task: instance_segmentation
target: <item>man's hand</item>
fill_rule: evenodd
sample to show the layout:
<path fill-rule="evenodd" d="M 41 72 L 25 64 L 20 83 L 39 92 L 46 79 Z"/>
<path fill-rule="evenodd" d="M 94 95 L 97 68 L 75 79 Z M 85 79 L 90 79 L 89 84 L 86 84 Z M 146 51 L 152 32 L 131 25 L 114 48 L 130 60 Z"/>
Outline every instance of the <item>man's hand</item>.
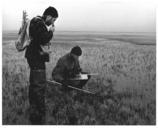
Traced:
<path fill-rule="evenodd" d="M 52 50 L 49 43 L 48 45 L 42 46 L 41 47 L 43 51 L 48 53 L 49 54 L 53 53 L 52 52 Z"/>
<path fill-rule="evenodd" d="M 47 62 L 49 62 L 49 54 L 46 52 L 40 52 L 40 54 L 43 60 Z"/>
<path fill-rule="evenodd" d="M 55 27 L 56 26 L 52 25 L 49 27 L 49 31 L 55 32 L 53 31 L 55 31 Z"/>

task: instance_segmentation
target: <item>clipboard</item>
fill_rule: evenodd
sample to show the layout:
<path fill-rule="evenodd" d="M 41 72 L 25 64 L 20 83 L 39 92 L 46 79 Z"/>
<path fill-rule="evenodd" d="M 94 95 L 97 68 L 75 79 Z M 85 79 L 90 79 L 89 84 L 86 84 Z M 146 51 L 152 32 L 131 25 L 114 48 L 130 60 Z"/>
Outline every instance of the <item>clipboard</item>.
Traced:
<path fill-rule="evenodd" d="M 97 73 L 90 73 L 88 74 L 81 74 L 75 75 L 77 76 L 68 80 L 88 80 L 88 76 L 95 76 L 99 74 Z"/>
<path fill-rule="evenodd" d="M 77 75 L 76 76 L 76 77 L 69 79 L 72 80 L 88 80 L 88 74 L 79 74 Z"/>

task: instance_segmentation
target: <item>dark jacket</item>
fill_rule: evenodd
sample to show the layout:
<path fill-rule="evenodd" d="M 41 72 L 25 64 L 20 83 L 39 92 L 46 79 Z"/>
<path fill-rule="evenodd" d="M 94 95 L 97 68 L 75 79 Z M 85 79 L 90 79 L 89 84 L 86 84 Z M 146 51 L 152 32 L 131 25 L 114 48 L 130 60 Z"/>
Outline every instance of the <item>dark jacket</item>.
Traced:
<path fill-rule="evenodd" d="M 74 55 L 70 53 L 69 53 L 65 55 L 59 59 L 54 69 L 53 68 L 52 77 L 55 81 L 62 82 L 65 80 L 68 80 L 69 78 L 73 78 L 75 75 L 80 73 L 81 71 L 81 70 L 78 58 L 74 57 Z"/>
<path fill-rule="evenodd" d="M 31 41 L 30 45 L 27 47 L 26 51 L 25 56 L 27 59 L 29 65 L 31 69 L 45 69 L 45 62 L 48 62 L 49 60 L 49 54 L 43 51 L 41 47 L 41 45 L 46 45 L 51 39 L 53 35 L 53 32 L 52 31 L 48 31 L 44 22 L 43 18 L 38 16 L 38 17 L 33 18 L 30 23 L 29 32 L 29 34 Z"/>

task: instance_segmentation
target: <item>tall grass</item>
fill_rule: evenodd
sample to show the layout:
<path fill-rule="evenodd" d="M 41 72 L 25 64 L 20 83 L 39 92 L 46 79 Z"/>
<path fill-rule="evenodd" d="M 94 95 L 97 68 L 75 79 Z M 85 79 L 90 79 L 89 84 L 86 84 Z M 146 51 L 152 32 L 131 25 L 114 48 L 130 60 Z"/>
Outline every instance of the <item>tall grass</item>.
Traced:
<path fill-rule="evenodd" d="M 51 72 L 59 58 L 70 50 L 73 46 L 78 45 L 83 49 L 83 54 L 81 58 L 81 66 L 85 71 L 100 74 L 91 78 L 91 79 L 84 88 L 98 94 L 97 96 L 89 95 L 74 91 L 70 94 L 63 93 L 57 85 L 47 85 L 46 96 L 46 103 L 47 109 L 46 124 L 69 124 L 72 122 L 68 117 L 72 115 L 76 118 L 76 124 L 81 125 L 85 124 L 86 125 L 125 125 L 152 125 L 156 124 L 156 51 L 155 46 L 141 46 L 109 40 L 91 43 L 87 41 L 83 40 L 83 42 L 78 41 L 66 43 L 65 42 L 55 43 L 52 46 L 51 62 L 47 64 L 47 79 L 51 79 Z M 24 57 L 24 53 L 18 53 L 14 47 L 13 41 L 8 41 L 7 44 L 3 45 L 3 87 L 2 85 L 3 97 L 2 103 L 3 109 L 3 124 L 30 124 L 28 119 L 29 107 L 28 99 L 29 73 L 29 68 Z"/>

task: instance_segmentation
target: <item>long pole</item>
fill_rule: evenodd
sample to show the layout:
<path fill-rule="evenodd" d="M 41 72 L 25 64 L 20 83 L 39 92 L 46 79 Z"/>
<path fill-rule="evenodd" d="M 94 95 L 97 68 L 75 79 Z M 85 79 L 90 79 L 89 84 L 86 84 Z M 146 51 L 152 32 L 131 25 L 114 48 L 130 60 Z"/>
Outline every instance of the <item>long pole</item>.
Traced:
<path fill-rule="evenodd" d="M 94 94 L 92 95 L 96 94 L 89 91 L 81 89 L 68 85 L 67 86 L 67 87 L 72 88 L 72 89 L 80 91 L 85 93 Z M 64 85 L 60 83 L 52 80 L 47 80 L 47 82 L 51 84 L 55 84 L 62 85 L 62 86 Z"/>

